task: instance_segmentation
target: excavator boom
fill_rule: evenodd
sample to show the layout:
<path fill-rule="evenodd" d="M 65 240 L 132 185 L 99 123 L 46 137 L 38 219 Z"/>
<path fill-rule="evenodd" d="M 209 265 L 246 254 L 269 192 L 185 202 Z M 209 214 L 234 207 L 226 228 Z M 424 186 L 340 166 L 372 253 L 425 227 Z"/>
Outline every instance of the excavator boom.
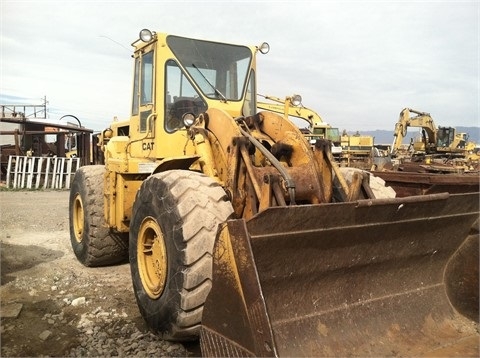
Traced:
<path fill-rule="evenodd" d="M 391 150 L 391 155 L 396 155 L 402 144 L 402 142 L 406 135 L 408 127 L 417 127 L 422 128 L 425 134 L 423 140 L 426 152 L 433 150 L 436 145 L 436 126 L 432 118 L 429 113 L 417 111 L 409 108 L 404 108 L 401 112 L 397 123 L 396 124 L 394 134 L 394 139 Z M 411 117 L 411 113 L 417 114 Z"/>

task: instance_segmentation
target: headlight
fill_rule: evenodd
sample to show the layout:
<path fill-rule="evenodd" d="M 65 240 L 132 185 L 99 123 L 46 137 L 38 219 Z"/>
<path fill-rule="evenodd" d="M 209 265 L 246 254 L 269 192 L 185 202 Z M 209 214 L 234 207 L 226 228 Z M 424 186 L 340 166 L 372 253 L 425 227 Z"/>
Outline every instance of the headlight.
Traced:
<path fill-rule="evenodd" d="M 113 135 L 113 130 L 110 128 L 108 128 L 103 131 L 103 135 L 105 139 L 110 139 Z"/>
<path fill-rule="evenodd" d="M 300 106 L 302 102 L 302 97 L 299 95 L 294 94 L 290 99 L 292 105 L 296 107 Z"/>
<path fill-rule="evenodd" d="M 258 48 L 259 51 L 263 54 L 265 54 L 269 52 L 270 48 L 269 44 L 265 42 L 263 42 Z"/>
<path fill-rule="evenodd" d="M 153 37 L 153 35 L 151 31 L 147 29 L 142 29 L 140 32 L 139 36 L 140 40 L 147 43 L 151 41 Z"/>
<path fill-rule="evenodd" d="M 189 128 L 190 127 L 194 124 L 196 118 L 194 114 L 190 112 L 187 112 L 182 116 L 182 120 L 185 126 L 185 127 Z"/>

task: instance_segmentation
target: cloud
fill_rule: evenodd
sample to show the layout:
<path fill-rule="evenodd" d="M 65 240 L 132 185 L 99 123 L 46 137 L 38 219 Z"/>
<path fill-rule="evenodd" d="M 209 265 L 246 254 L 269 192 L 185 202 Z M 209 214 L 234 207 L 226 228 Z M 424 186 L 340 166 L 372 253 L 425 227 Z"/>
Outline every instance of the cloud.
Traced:
<path fill-rule="evenodd" d="M 477 126 L 479 116 L 479 50 L 478 45 L 479 4 L 475 1 L 412 2 L 408 1 L 234 1 L 230 2 L 154 1 L 3 1 L 2 6 L 0 94 L 27 98 L 41 98 L 46 95 L 52 107 L 51 115 L 74 114 L 95 130 L 103 129 L 114 117 L 129 118 L 132 75 L 131 45 L 142 28 L 192 37 L 243 44 L 259 44 L 265 40 L 271 44 L 271 53 L 258 59 L 259 93 L 281 97 L 295 93 L 302 94 L 305 106 L 312 108 L 333 125 L 350 130 L 393 129 L 401 108 L 410 107 L 431 113 L 437 122 L 453 126 Z"/>

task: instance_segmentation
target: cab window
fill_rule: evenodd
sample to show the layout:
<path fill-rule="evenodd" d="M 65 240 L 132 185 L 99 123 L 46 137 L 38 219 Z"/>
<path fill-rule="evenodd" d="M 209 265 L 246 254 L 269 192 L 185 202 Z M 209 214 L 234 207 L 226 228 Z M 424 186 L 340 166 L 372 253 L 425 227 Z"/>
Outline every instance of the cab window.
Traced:
<path fill-rule="evenodd" d="M 139 106 L 144 106 L 153 103 L 153 80 L 154 76 L 153 55 L 153 50 L 135 59 L 134 80 L 132 107 L 132 115 L 139 115 Z M 144 128 L 143 122 L 140 128 Z"/>
<path fill-rule="evenodd" d="M 166 131 L 171 133 L 179 129 L 183 128 L 183 123 L 182 118 L 185 113 L 193 113 L 196 117 L 201 113 L 206 111 L 207 105 L 191 83 L 176 63 L 175 61 L 171 60 L 166 63 L 165 104 L 164 126 Z"/>
<path fill-rule="evenodd" d="M 132 115 L 138 115 L 139 111 L 139 84 L 140 64 L 140 58 L 136 58 L 135 60 L 134 79 L 133 96 L 132 105 Z"/>
<path fill-rule="evenodd" d="M 247 47 L 185 38 L 174 36 L 168 36 L 167 41 L 168 45 L 182 66 L 207 98 L 226 101 L 238 101 L 242 99 L 248 76 L 252 55 L 251 50 Z"/>
<path fill-rule="evenodd" d="M 142 92 L 141 101 L 141 105 L 145 105 L 153 102 L 153 68 L 154 70 L 153 63 L 153 52 L 149 52 L 142 57 L 142 77 L 141 86 Z"/>
<path fill-rule="evenodd" d="M 250 116 L 255 114 L 256 110 L 256 101 L 255 92 L 256 94 L 255 74 L 253 70 L 251 72 L 249 81 L 247 86 L 247 90 L 244 103 L 243 106 L 242 112 L 245 117 Z"/>

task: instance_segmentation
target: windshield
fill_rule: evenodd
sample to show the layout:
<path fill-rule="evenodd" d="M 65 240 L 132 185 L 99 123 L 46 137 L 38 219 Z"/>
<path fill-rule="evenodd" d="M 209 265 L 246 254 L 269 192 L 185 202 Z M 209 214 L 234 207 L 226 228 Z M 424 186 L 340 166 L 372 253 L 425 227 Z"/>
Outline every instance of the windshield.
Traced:
<path fill-rule="evenodd" d="M 179 61 L 196 83 L 205 96 L 214 99 L 229 100 L 236 101 L 241 100 L 244 90 L 252 56 L 250 49 L 247 47 L 185 38 L 173 36 L 167 37 L 167 43 Z"/>
<path fill-rule="evenodd" d="M 328 128 L 327 131 L 327 137 L 329 140 L 336 141 L 340 141 L 340 134 L 338 128 Z"/>

